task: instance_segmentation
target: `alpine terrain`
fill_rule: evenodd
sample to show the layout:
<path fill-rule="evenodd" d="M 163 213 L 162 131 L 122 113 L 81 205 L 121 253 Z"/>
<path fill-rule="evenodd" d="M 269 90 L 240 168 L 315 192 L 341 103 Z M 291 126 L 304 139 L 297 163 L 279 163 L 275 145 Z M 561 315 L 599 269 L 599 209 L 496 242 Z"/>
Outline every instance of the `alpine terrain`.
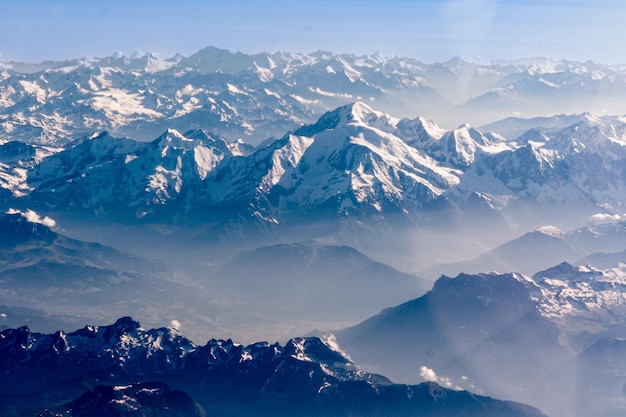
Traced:
<path fill-rule="evenodd" d="M 457 58 L 429 64 L 410 58 L 318 52 L 249 54 L 208 47 L 188 56 L 124 55 L 32 63 L 0 61 L 0 375 L 0 414 L 54 416 L 112 415 L 197 416 L 205 415 L 468 416 L 622 416 L 626 410 L 624 369 L 626 209 L 626 67 L 541 58 L 482 64 Z M 209 343 L 197 346 L 181 334 Z"/>

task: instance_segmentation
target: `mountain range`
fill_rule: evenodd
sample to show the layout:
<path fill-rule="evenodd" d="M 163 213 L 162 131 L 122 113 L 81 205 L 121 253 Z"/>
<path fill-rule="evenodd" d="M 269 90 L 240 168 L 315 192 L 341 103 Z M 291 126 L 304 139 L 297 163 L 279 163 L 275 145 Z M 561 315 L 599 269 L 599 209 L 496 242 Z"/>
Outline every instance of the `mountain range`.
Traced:
<path fill-rule="evenodd" d="M 418 271 L 420 275 L 429 278 L 436 278 L 443 274 L 450 276 L 461 272 L 470 273 L 479 273 L 483 271 L 515 271 L 530 275 L 554 265 L 555 260 L 563 261 L 578 265 L 591 265 L 602 268 L 612 268 L 625 261 L 624 252 L 626 245 L 626 225 L 622 220 L 613 223 L 591 224 L 574 230 L 563 230 L 553 226 L 545 226 L 516 238 L 488 251 L 473 259 L 449 264 L 434 265 L 424 270 Z"/>
<path fill-rule="evenodd" d="M 5 177 L 13 176 L 2 187 L 12 191 L 11 204 L 96 218 L 130 222 L 145 219 L 153 222 L 201 218 L 203 223 L 245 217 L 267 224 L 287 222 L 290 218 L 358 216 L 402 216 L 412 218 L 431 209 L 460 210 L 483 206 L 489 210 L 521 210 L 528 203 L 544 207 L 568 205 L 573 213 L 600 211 L 618 212 L 623 209 L 626 179 L 622 167 L 626 155 L 625 122 L 582 115 L 578 122 L 555 133 L 538 134 L 519 142 L 508 141 L 493 133 L 484 134 L 466 125 L 449 132 L 424 119 L 397 119 L 374 110 L 362 103 L 355 103 L 325 114 L 314 124 L 304 126 L 267 145 L 250 150 L 201 131 L 189 131 L 183 134 L 171 129 L 152 142 L 143 142 L 114 138 L 104 133 L 80 139 L 34 163 L 30 162 L 30 152 L 6 165 Z"/>
<path fill-rule="evenodd" d="M 174 330 L 165 328 L 145 330 L 136 322 L 125 316 L 109 326 L 88 326 L 71 333 L 59 331 L 54 334 L 33 333 L 26 327 L 0 331 L 0 367 L 5 378 L 0 383 L 0 395 L 3 412 L 10 412 L 14 415 L 29 415 L 40 410 L 42 416 L 123 415 L 132 412 L 158 416 L 181 415 L 288 415 L 441 416 L 465 415 L 470 416 L 544 416 L 539 410 L 517 403 L 500 401 L 462 391 L 450 390 L 432 382 L 415 385 L 394 384 L 385 377 L 357 370 L 349 359 L 336 348 L 333 341 L 316 338 L 295 338 L 282 345 L 262 342 L 244 346 L 229 340 L 210 339 L 205 346 L 197 346 Z"/>
<path fill-rule="evenodd" d="M 131 413 L 140 410 L 157 415 L 521 415 L 543 415 L 534 408 L 491 399 L 485 395 L 531 404 L 554 417 L 624 415 L 624 323 L 626 176 L 625 68 L 541 59 L 481 65 L 457 59 L 433 65 L 396 57 L 285 53 L 248 55 L 208 47 L 189 57 L 118 56 L 36 64 L 0 62 L 0 327 L 0 413 L 47 416 Z M 179 328 L 198 340 L 214 334 L 249 342 L 270 337 L 283 342 L 242 344 L 214 339 L 199 347 L 180 335 Z M 109 326 L 88 326 L 71 334 L 56 330 L 128 315 L 156 328 L 146 331 L 128 316 Z M 334 337 L 293 337 L 322 333 L 335 328 Z"/>
<path fill-rule="evenodd" d="M 208 47 L 188 57 L 178 55 L 163 60 L 151 54 L 128 57 L 118 54 L 110 57 L 76 59 L 35 64 L 12 62 L 0 62 L 0 138 L 17 139 L 49 144 L 66 142 L 104 129 L 114 135 L 150 140 L 168 128 L 180 130 L 203 129 L 223 135 L 233 141 L 239 138 L 257 144 L 269 137 L 279 138 L 287 131 L 312 122 L 324 112 L 357 100 L 367 101 L 384 111 L 405 117 L 420 114 L 451 127 L 467 122 L 478 126 L 508 117 L 530 117 L 588 112 L 600 114 L 625 114 L 626 110 L 621 99 L 626 88 L 624 68 L 588 62 L 557 61 L 539 58 L 492 64 L 471 63 L 458 58 L 442 63 L 426 64 L 413 59 L 375 55 L 359 56 L 318 51 L 313 53 L 261 53 L 252 55 Z"/>
<path fill-rule="evenodd" d="M 149 142 L 114 137 L 105 132 L 90 135 L 56 148 L 13 141 L 0 145 L 6 156 L 0 164 L 3 210 L 34 210 L 57 220 L 71 235 L 88 240 L 96 233 L 100 241 L 115 247 L 123 243 L 116 231 L 107 242 L 108 229 L 124 228 L 135 248 L 164 246 L 165 251 L 181 247 L 180 259 L 187 259 L 186 252 L 201 251 L 212 260 L 223 258 L 233 251 L 330 237 L 335 244 L 351 246 L 377 260 L 410 271 L 475 257 L 526 232 L 549 224 L 567 231 L 596 218 L 618 219 L 624 212 L 626 189 L 626 121 L 613 117 L 600 118 L 587 114 L 567 119 L 574 124 L 555 130 L 533 129 L 511 141 L 494 132 L 482 132 L 466 124 L 449 131 L 424 118 L 400 119 L 373 109 L 359 101 L 323 114 L 317 121 L 255 147 L 200 130 L 181 132 L 171 129 Z M 534 271 L 571 258 L 548 260 Z M 590 248 L 581 258 L 603 250 Z M 425 243 L 442 240 L 440 249 Z M 381 248 L 381 238 L 390 242 Z"/>

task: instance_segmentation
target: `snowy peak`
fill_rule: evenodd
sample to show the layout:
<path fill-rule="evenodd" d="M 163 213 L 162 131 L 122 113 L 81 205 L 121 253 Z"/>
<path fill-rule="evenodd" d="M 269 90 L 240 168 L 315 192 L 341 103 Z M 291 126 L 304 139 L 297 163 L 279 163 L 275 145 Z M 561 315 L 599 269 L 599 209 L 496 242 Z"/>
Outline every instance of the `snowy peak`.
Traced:
<path fill-rule="evenodd" d="M 522 146 L 532 144 L 539 146 L 547 143 L 551 138 L 545 134 L 542 130 L 537 128 L 534 128 L 529 130 L 514 140 L 518 145 Z"/>
<path fill-rule="evenodd" d="M 299 169 L 294 170 L 288 189 L 292 190 L 291 198 L 297 205 L 299 200 L 322 205 L 332 200 L 338 212 L 366 210 L 380 213 L 389 209 L 407 213 L 419 206 L 431 202 L 446 188 L 459 181 L 455 173 L 446 168 L 441 167 L 434 161 L 396 136 L 398 120 L 376 111 L 361 103 L 356 103 L 325 114 L 317 123 L 297 130 L 292 137 L 305 137 L 313 139 L 307 143 L 306 150 L 299 159 Z M 319 184 L 328 184 L 325 188 Z"/>
<path fill-rule="evenodd" d="M 442 144 L 442 148 L 439 152 L 439 159 L 443 158 L 448 163 L 456 167 L 466 167 L 472 164 L 475 160 L 477 152 L 494 154 L 506 150 L 511 149 L 510 146 L 503 142 L 495 144 L 479 131 L 466 124 L 444 135 L 439 139 Z"/>
<path fill-rule="evenodd" d="M 544 226 L 536 230 L 536 232 L 547 236 L 552 237 L 559 239 L 560 239 L 564 238 L 567 234 L 567 232 L 558 228 L 554 226 Z"/>
<path fill-rule="evenodd" d="M 626 123 L 618 119 L 601 119 L 598 117 L 587 113 L 580 116 L 580 121 L 560 131 L 554 135 L 547 147 L 557 150 L 564 153 L 585 153 L 596 152 L 605 155 L 610 155 L 622 157 L 626 154 Z"/>
<path fill-rule="evenodd" d="M 433 121 L 422 117 L 418 117 L 414 119 L 403 119 L 399 121 L 397 125 L 398 131 L 398 136 L 410 145 L 419 149 L 423 144 L 433 140 L 438 140 L 448 131 L 440 127 Z"/>
<path fill-rule="evenodd" d="M 373 109 L 362 102 L 356 102 L 350 105 L 342 107 L 337 110 L 340 115 L 340 120 L 347 124 L 351 123 L 379 129 L 383 131 L 388 131 L 393 129 L 397 126 L 398 119 L 393 118 L 387 114 L 373 110 Z"/>
<path fill-rule="evenodd" d="M 317 362 L 326 365 L 330 368 L 356 369 L 350 360 L 345 355 L 337 350 L 338 346 L 331 347 L 328 342 L 318 338 L 301 338 L 290 339 L 284 348 L 284 354 L 292 357 L 301 361 L 310 362 Z"/>
<path fill-rule="evenodd" d="M 195 141 L 182 135 L 182 134 L 177 131 L 173 129 L 168 129 L 165 133 L 155 140 L 159 147 L 163 148 L 170 147 L 177 148 L 185 150 L 189 150 L 198 145 L 199 141 Z"/>
<path fill-rule="evenodd" d="M 247 144 L 241 139 L 234 143 L 229 143 L 223 137 L 210 135 L 205 131 L 201 129 L 187 130 L 183 135 L 184 137 L 190 139 L 197 140 L 206 146 L 218 149 L 225 154 L 234 154 L 233 149 L 242 152 L 252 147 Z"/>
<path fill-rule="evenodd" d="M 424 152 L 439 163 L 447 167 L 458 169 L 465 169 L 474 163 L 478 154 L 497 154 L 501 152 L 514 149 L 513 145 L 505 142 L 501 137 L 491 134 L 484 134 L 466 123 L 455 130 L 447 131 L 441 128 L 433 122 L 422 118 L 412 120 L 404 119 L 397 124 L 397 130 L 396 134 L 408 144 L 420 151 Z"/>
<path fill-rule="evenodd" d="M 173 129 L 169 129 L 152 142 L 136 142 L 129 139 L 113 138 L 105 132 L 87 137 L 71 144 L 66 150 L 46 159 L 34 169 L 28 181 L 37 187 L 32 196 L 37 200 L 45 200 L 52 204 L 67 204 L 71 206 L 103 210 L 105 206 L 129 205 L 137 210 L 136 214 L 142 217 L 151 211 L 153 207 L 166 205 L 179 198 L 186 191 L 197 190 L 210 172 L 216 168 L 224 158 L 233 156 L 228 145 L 222 138 L 214 138 L 199 130 L 189 132 L 191 139 Z"/>
<path fill-rule="evenodd" d="M 626 86 L 626 78 L 622 69 L 587 63 L 555 62 L 522 62 L 493 65 L 478 65 L 455 59 L 445 64 L 428 65 L 409 58 L 327 53 L 262 53 L 251 55 L 208 47 L 186 58 L 178 56 L 168 59 L 142 53 L 127 56 L 118 53 L 107 58 L 88 58 L 38 64 L 0 63 L 0 140 L 20 140 L 51 144 L 62 144 L 95 130 L 109 130 L 113 135 L 148 140 L 167 127 L 175 127 L 181 132 L 191 128 L 209 128 L 233 141 L 239 138 L 252 138 L 254 145 L 269 137 L 277 137 L 315 120 L 327 110 L 359 100 L 373 103 L 384 112 L 394 113 L 399 106 L 454 126 L 466 120 L 490 122 L 493 114 L 508 117 L 513 110 L 531 117 L 551 113 L 579 113 L 583 111 L 618 113 Z M 461 103 L 462 112 L 450 111 L 451 103 Z"/>
<path fill-rule="evenodd" d="M 371 108 L 362 102 L 355 102 L 338 108 L 328 112 L 321 116 L 316 123 L 302 127 L 294 132 L 295 135 L 308 136 L 312 136 L 325 130 L 334 129 L 341 126 L 345 126 L 349 125 L 376 128 L 387 132 L 393 130 L 398 122 L 398 120 L 384 113 L 376 111 Z"/>

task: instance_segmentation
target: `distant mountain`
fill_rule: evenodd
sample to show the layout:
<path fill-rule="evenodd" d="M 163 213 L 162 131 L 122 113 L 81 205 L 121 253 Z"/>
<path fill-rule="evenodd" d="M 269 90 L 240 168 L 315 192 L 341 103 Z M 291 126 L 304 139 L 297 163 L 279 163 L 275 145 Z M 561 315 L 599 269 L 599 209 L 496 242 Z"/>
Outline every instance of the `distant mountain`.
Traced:
<path fill-rule="evenodd" d="M 529 118 L 559 114 L 575 114 L 584 112 L 618 114 L 623 114 L 626 110 L 621 98 L 626 90 L 626 76 L 621 68 L 601 65 L 589 61 L 585 62 L 559 61 L 544 60 L 521 66 L 519 71 L 510 73 L 498 80 L 489 90 L 471 98 L 457 107 L 454 111 L 479 125 L 515 115 Z"/>
<path fill-rule="evenodd" d="M 355 321 L 376 313 L 387 306 L 399 303 L 425 292 L 430 284 L 418 277 L 401 272 L 387 265 L 373 260 L 351 247 L 316 243 L 295 243 L 268 246 L 241 252 L 231 261 L 219 266 L 215 274 L 219 279 L 214 285 L 223 289 L 225 293 L 240 301 L 245 300 L 248 304 L 257 305 L 262 309 L 278 308 L 289 312 L 291 317 L 330 323 L 340 319 L 344 321 Z"/>
<path fill-rule="evenodd" d="M 580 264 L 588 264 L 602 266 L 594 262 L 596 257 L 588 258 L 589 262 L 585 262 L 586 257 L 598 252 L 617 252 L 626 247 L 626 222 L 592 225 L 571 231 L 565 231 L 552 226 L 545 226 L 521 236 L 489 251 L 471 260 L 445 265 L 436 265 L 419 272 L 427 277 L 433 278 L 443 274 L 457 274 L 463 271 L 470 273 L 477 273 L 481 271 L 515 271 L 527 274 L 533 274 L 538 271 L 550 267 L 556 262 L 562 261 Z M 606 264 L 606 268 L 614 266 L 620 261 L 618 255 L 612 265 Z"/>
<path fill-rule="evenodd" d="M 28 220 L 24 214 L 18 212 L 14 214 L 5 214 L 0 217 L 0 231 L 2 252 L 0 256 L 0 279 L 5 289 L 30 288 L 34 291 L 56 288 L 65 291 L 88 292 L 96 289 L 103 290 L 108 287 L 127 284 L 136 280 L 142 280 L 141 274 L 157 274 L 160 268 L 156 262 L 149 262 L 131 255 L 118 252 L 112 248 L 100 244 L 77 241 L 58 234 L 45 225 Z"/>
<path fill-rule="evenodd" d="M 623 69 L 589 62 L 581 63 L 540 59 L 487 65 L 467 62 L 457 58 L 443 63 L 426 64 L 409 58 L 343 54 L 337 55 L 322 51 L 311 53 L 262 53 L 251 55 L 207 47 L 190 56 L 162 59 L 150 54 L 129 57 L 118 55 L 110 57 L 29 64 L 13 62 L 0 63 L 0 139 L 53 144 L 62 144 L 95 131 L 109 131 L 113 135 L 149 140 L 168 128 L 179 130 L 200 129 L 218 133 L 233 141 L 240 138 L 257 144 L 268 138 L 279 138 L 286 132 L 312 122 L 328 110 L 359 100 L 370 102 L 386 112 L 406 116 L 421 114 L 452 127 L 466 122 L 481 126 L 499 119 L 516 116 L 527 118 L 586 112 L 617 114 L 626 113 L 621 97 L 626 88 L 626 78 Z"/>
<path fill-rule="evenodd" d="M 424 296 L 384 311 L 357 325 L 334 333 L 340 346 L 347 351 L 355 362 L 369 370 L 384 373 L 399 381 L 414 382 L 426 379 L 467 387 L 492 395 L 526 402 L 542 408 L 554 416 L 587 415 L 585 410 L 603 410 L 597 415 L 617 415 L 622 400 L 615 402 L 621 396 L 612 391 L 605 394 L 612 399 L 610 404 L 596 404 L 597 396 L 579 391 L 579 387 L 608 386 L 603 375 L 618 375 L 610 362 L 599 368 L 603 362 L 576 358 L 591 345 L 604 338 L 624 337 L 626 314 L 622 300 L 626 292 L 624 266 L 605 270 L 562 263 L 530 277 L 518 274 L 460 274 L 455 278 L 441 277 Z M 579 360 L 595 371 L 576 375 Z"/>
<path fill-rule="evenodd" d="M 20 306 L 6 305 L 0 305 L 0 329 L 14 328 L 26 325 L 34 329 L 40 329 L 45 332 L 52 329 L 77 327 L 81 325 L 80 319 L 50 314 L 42 310 Z"/>
<path fill-rule="evenodd" d="M 150 55 L 129 58 L 124 56 L 35 64 L 5 63 L 0 81 L 1 138 L 46 143 L 63 143 L 94 131 L 106 130 L 117 136 L 126 136 L 149 140 L 167 128 L 180 130 L 203 129 L 219 133 L 234 141 L 239 138 L 249 139 L 256 144 L 269 137 L 280 137 L 287 131 L 313 121 L 325 111 L 360 98 L 393 102 L 393 97 L 387 97 L 386 90 L 412 92 L 414 104 L 448 106 L 447 101 L 424 83 L 416 68 L 408 71 L 397 71 L 402 66 L 420 67 L 416 61 L 375 57 L 360 57 L 319 52 L 311 55 L 278 53 L 249 55 L 208 47 L 188 57 L 162 60 Z"/>
<path fill-rule="evenodd" d="M 599 268 L 606 269 L 618 266 L 620 264 L 626 262 L 626 249 L 619 252 L 613 252 L 609 250 L 602 252 L 594 253 L 576 261 L 574 264 L 579 265 L 593 265 Z"/>
<path fill-rule="evenodd" d="M 553 133 L 563 129 L 576 123 L 580 120 L 581 115 L 556 115 L 552 116 L 548 116 L 528 118 L 514 117 L 509 117 L 478 127 L 482 131 L 488 132 L 493 131 L 497 132 L 509 140 L 520 142 L 520 137 L 524 137 L 530 131 Z"/>
<path fill-rule="evenodd" d="M 412 386 L 394 384 L 384 377 L 360 371 L 340 352 L 333 348 L 333 342 L 314 338 L 295 338 L 283 346 L 264 342 L 243 346 L 228 340 L 211 340 L 204 346 L 196 346 L 173 330 L 166 328 L 146 330 L 130 318 L 122 318 L 110 326 L 89 326 L 72 333 L 59 332 L 48 335 L 33 333 L 25 327 L 0 331 L 0 368 L 6 377 L 0 383 L 0 395 L 3 411 L 22 416 L 48 407 L 42 415 L 58 415 L 65 412 L 78 416 L 92 411 L 93 416 L 108 410 L 112 413 L 142 405 L 153 415 L 168 416 L 167 408 L 173 407 L 185 415 L 195 415 L 199 412 L 192 402 L 197 401 L 208 415 L 319 415 L 340 416 L 357 415 L 422 416 L 545 416 L 539 410 L 516 403 L 500 401 L 462 391 L 449 390 L 431 382 Z M 93 389 L 64 406 L 56 406 L 89 389 Z M 170 390 L 164 383 L 182 392 Z"/>
<path fill-rule="evenodd" d="M 169 241 L 147 247 L 144 252 L 151 260 L 117 250 L 109 246 L 70 238 L 50 226 L 51 218 L 40 219 L 35 212 L 17 212 L 0 216 L 0 303 L 0 326 L 14 326 L 26 323 L 38 331 L 46 331 L 96 318 L 114 317 L 121 312 L 132 313 L 152 324 L 161 325 L 174 319 L 183 320 L 189 334 L 199 338 L 218 331 L 229 337 L 288 337 L 295 332 L 303 334 L 314 329 L 342 326 L 362 319 L 391 304 L 401 302 L 423 293 L 428 285 L 423 280 L 371 259 L 351 247 L 312 242 L 275 245 L 244 251 L 240 249 L 209 263 L 206 245 Z M 135 231 L 109 226 L 111 232 L 118 235 L 139 234 Z M 292 296 L 286 299 L 283 291 L 288 291 Z"/>

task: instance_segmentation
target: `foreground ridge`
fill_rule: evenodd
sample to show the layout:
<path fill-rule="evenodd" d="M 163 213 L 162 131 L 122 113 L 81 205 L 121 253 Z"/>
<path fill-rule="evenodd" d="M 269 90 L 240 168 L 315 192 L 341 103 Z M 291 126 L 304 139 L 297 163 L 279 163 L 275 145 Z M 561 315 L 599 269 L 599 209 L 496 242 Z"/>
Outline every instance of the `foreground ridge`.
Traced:
<path fill-rule="evenodd" d="M 244 346 L 229 340 L 209 340 L 205 346 L 197 346 L 173 329 L 165 328 L 146 330 L 130 317 L 125 317 L 108 326 L 87 326 L 70 334 L 60 331 L 53 334 L 32 333 L 27 327 L 3 330 L 0 334 L 0 370 L 5 377 L 0 383 L 0 398 L 7 409 L 27 414 L 48 408 L 41 416 L 64 415 L 101 415 L 106 410 L 113 415 L 122 415 L 122 411 L 150 404 L 153 415 L 173 415 L 167 409 L 172 404 L 183 415 L 221 414 L 230 415 L 392 415 L 449 416 L 462 414 L 469 416 L 544 416 L 541 412 L 531 407 L 444 388 L 435 383 L 424 383 L 414 386 L 395 384 L 384 377 L 358 370 L 350 360 L 336 348 L 333 340 L 312 337 L 291 339 L 284 346 L 262 342 Z"/>

